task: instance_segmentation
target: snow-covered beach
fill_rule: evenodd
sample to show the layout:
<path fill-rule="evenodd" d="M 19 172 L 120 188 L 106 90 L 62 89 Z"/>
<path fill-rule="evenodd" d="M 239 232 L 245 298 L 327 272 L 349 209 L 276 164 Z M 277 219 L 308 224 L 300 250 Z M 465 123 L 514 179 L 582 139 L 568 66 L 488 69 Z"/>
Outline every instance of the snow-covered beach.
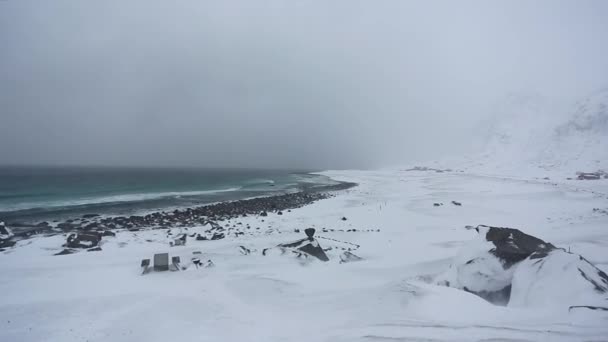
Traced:
<path fill-rule="evenodd" d="M 0 342 L 251 342 L 523 342 L 608 342 L 608 44 L 608 0 L 316 1 L 52 1 L 0 1 Z"/>
<path fill-rule="evenodd" d="M 552 179 L 495 177 L 464 172 L 386 170 L 382 171 L 331 171 L 323 173 L 337 180 L 359 183 L 357 187 L 339 193 L 334 197 L 279 215 L 238 218 L 224 224 L 252 227 L 253 234 L 214 241 L 188 240 L 186 246 L 169 247 L 166 230 L 119 231 L 115 237 L 103 237 L 102 251 L 52 256 L 61 250 L 66 236 L 39 237 L 22 241 L 0 257 L 1 278 L 0 339 L 8 341 L 160 341 L 173 340 L 274 341 L 497 340 L 606 340 L 608 336 L 607 313 L 599 311 L 567 309 L 580 303 L 560 299 L 537 306 L 538 299 L 515 306 L 497 306 L 465 291 L 436 284 L 433 279 L 447 271 L 463 250 L 480 236 L 464 226 L 483 224 L 515 228 L 583 256 L 604 271 L 608 269 L 606 213 L 593 208 L 605 209 L 608 197 L 608 180 L 588 181 L 565 180 L 565 175 L 551 175 Z M 263 257 L 261 250 L 304 237 L 298 230 L 315 227 L 317 239 L 330 258 L 329 262 L 272 254 Z M 165 251 L 181 258 L 185 265 L 198 250 L 200 259 L 214 261 L 214 268 L 189 268 L 179 272 L 156 272 L 141 276 L 140 260 Z M 342 249 L 351 249 L 364 261 L 340 264 Z M 189 227 L 187 233 L 203 231 L 206 227 Z M 252 251 L 247 256 L 240 252 L 240 245 Z M 183 228 L 174 228 L 174 234 L 187 231 Z"/>

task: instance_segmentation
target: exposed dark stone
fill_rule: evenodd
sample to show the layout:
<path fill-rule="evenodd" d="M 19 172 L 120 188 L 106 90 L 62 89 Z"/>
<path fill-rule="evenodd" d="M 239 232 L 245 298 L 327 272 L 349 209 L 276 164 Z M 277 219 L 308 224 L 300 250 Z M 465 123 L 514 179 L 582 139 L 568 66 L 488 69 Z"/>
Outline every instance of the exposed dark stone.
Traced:
<path fill-rule="evenodd" d="M 225 238 L 225 234 L 221 233 L 215 233 L 211 238 L 210 240 L 218 240 L 223 239 Z"/>
<path fill-rule="evenodd" d="M 539 253 L 537 258 L 556 248 L 552 244 L 530 235 L 524 233 L 517 229 L 510 228 L 494 227 L 485 226 L 481 225 L 476 228 L 479 232 L 480 227 L 490 228 L 486 234 L 486 240 L 492 242 L 495 247 L 490 252 L 503 261 L 509 266 L 525 259 L 535 253 Z"/>
<path fill-rule="evenodd" d="M 320 246 L 316 240 L 315 240 L 308 243 L 297 249 L 317 258 L 318 259 L 322 261 L 329 261 L 329 258 Z"/>
<path fill-rule="evenodd" d="M 102 235 L 96 232 L 88 232 L 84 233 L 74 233 L 69 235 L 66 242 L 65 246 L 69 248 L 91 248 L 96 247 L 99 243 L 101 239 Z"/>
<path fill-rule="evenodd" d="M 96 248 L 92 248 L 87 250 L 88 252 L 97 251 L 102 251 L 101 247 L 94 247 Z"/>
<path fill-rule="evenodd" d="M 304 230 L 307 236 L 308 237 L 289 243 L 281 244 L 277 246 L 278 248 L 285 249 L 287 248 L 292 249 L 299 251 L 323 261 L 329 261 L 329 259 L 321 247 L 318 242 L 314 237 L 315 229 L 313 228 L 308 228 Z M 267 249 L 263 250 L 263 255 L 266 255 L 266 250 Z"/>
<path fill-rule="evenodd" d="M 347 251 L 340 255 L 340 263 L 346 263 L 360 261 L 364 259 L 348 251 Z"/>
<path fill-rule="evenodd" d="M 84 230 L 93 230 L 99 227 L 99 224 L 97 222 L 93 222 L 89 224 L 88 224 L 82 228 L 86 229 Z"/>
<path fill-rule="evenodd" d="M 60 252 L 53 255 L 66 255 L 75 253 L 75 251 L 71 249 L 65 249 Z"/>
<path fill-rule="evenodd" d="M 269 216 L 268 215 L 266 211 L 264 211 L 260 213 L 260 216 L 265 217 Z"/>
<path fill-rule="evenodd" d="M 13 247 L 16 243 L 16 242 L 9 239 L 0 239 L 0 248 L 8 248 Z"/>
<path fill-rule="evenodd" d="M 206 237 L 201 235 L 202 234 L 198 234 L 196 237 L 197 242 L 198 241 L 203 241 L 208 239 Z"/>
<path fill-rule="evenodd" d="M 442 206 L 444 204 L 442 203 L 434 203 L 433 205 L 436 207 Z"/>
<path fill-rule="evenodd" d="M 309 239 L 312 239 L 313 238 L 315 233 L 315 229 L 313 228 L 307 228 L 306 230 L 305 228 L 305 233 Z"/>
<path fill-rule="evenodd" d="M 462 206 L 462 203 L 456 201 L 452 201 L 451 203 L 456 206 Z"/>
<path fill-rule="evenodd" d="M 86 219 L 89 218 L 99 217 L 101 215 L 97 214 L 86 214 L 81 217 Z"/>
<path fill-rule="evenodd" d="M 115 237 L 116 235 L 117 234 L 111 231 L 105 230 L 107 231 L 104 231 L 102 235 L 105 236 L 110 236 Z"/>
<path fill-rule="evenodd" d="M 345 221 L 348 219 L 346 217 L 341 217 L 343 218 L 340 220 Z"/>
<path fill-rule="evenodd" d="M 608 311 L 608 307 L 589 306 L 570 306 L 569 309 L 569 311 L 573 309 L 579 309 L 583 308 L 584 309 L 597 310 L 604 311 Z"/>

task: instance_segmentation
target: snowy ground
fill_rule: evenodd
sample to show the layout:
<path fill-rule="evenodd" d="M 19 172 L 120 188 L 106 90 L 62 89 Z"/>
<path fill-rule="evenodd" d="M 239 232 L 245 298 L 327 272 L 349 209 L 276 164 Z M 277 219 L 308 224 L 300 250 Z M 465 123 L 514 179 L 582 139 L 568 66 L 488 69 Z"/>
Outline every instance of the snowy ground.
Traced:
<path fill-rule="evenodd" d="M 337 196 L 282 215 L 270 214 L 267 218 L 251 217 L 237 220 L 252 227 L 253 235 L 216 241 L 197 241 L 190 239 L 185 247 L 170 247 L 164 230 L 121 232 L 115 237 L 104 238 L 103 251 L 54 256 L 65 240 L 64 236 L 42 237 L 20 242 L 17 247 L 0 255 L 0 341 L 383 341 L 497 341 L 608 341 L 608 314 L 588 311 L 568 312 L 568 302 L 532 307 L 507 307 L 495 306 L 469 293 L 431 284 L 432 277 L 448 269 L 453 259 L 467 242 L 476 238 L 474 231 L 465 230 L 463 226 L 482 224 L 513 227 L 584 256 L 604 271 L 608 271 L 608 216 L 592 208 L 608 209 L 608 181 L 566 181 L 564 175 L 551 176 L 551 180 L 520 177 L 502 177 L 455 172 L 450 173 L 389 171 L 343 171 L 325 173 L 336 179 L 356 182 L 360 185 Z M 322 247 L 335 247 L 329 254 L 330 262 L 308 261 L 280 255 L 261 256 L 261 249 L 305 237 L 293 230 L 315 227 Z M 202 260 L 212 259 L 216 267 L 140 275 L 139 261 L 164 251 L 188 261 L 194 251 L 202 251 Z M 362 262 L 339 264 L 341 248 L 354 247 L 344 242 L 361 245 L 354 253 L 366 259 Z M 237 248 L 242 245 L 252 250 L 252 255 L 242 255 Z M 322 228 L 340 230 L 357 229 L 357 232 L 323 232 Z M 188 229 L 189 233 L 201 231 L 201 227 Z M 452 199 L 462 203 L 460 207 L 451 204 Z M 433 207 L 434 202 L 444 203 L 442 207 Z"/>

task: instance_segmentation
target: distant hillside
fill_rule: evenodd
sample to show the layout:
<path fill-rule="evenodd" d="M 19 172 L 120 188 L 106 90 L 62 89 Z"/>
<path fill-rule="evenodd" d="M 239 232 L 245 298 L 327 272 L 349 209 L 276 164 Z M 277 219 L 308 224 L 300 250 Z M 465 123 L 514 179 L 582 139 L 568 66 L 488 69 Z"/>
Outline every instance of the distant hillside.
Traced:
<path fill-rule="evenodd" d="M 495 115 L 482 126 L 484 152 L 479 156 L 472 159 L 472 166 L 503 170 L 549 170 L 570 172 L 581 171 L 594 171 L 600 169 L 608 169 L 608 88 L 589 96 L 565 108 L 556 106 L 539 95 L 531 94 L 511 94 L 499 105 Z"/>

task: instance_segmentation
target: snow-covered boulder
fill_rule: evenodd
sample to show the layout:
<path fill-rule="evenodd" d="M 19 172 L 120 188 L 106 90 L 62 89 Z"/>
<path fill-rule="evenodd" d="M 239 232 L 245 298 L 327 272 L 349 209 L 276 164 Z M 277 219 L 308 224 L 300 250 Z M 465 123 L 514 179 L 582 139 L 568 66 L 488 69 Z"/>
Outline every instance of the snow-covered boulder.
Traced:
<path fill-rule="evenodd" d="M 84 233 L 74 233 L 69 235 L 64 246 L 70 248 L 92 248 L 97 247 L 102 237 L 101 233 L 95 232 L 88 232 Z"/>
<path fill-rule="evenodd" d="M 308 237 L 289 243 L 280 244 L 273 249 L 280 250 L 283 255 L 287 251 L 291 251 L 300 256 L 311 256 L 316 258 L 322 261 L 329 261 L 329 259 L 325 252 L 321 247 L 318 241 L 314 238 L 315 228 L 309 228 L 304 230 L 307 236 Z M 267 255 L 267 253 L 273 250 L 272 248 L 268 248 L 263 250 L 263 255 Z"/>
<path fill-rule="evenodd" d="M 13 235 L 12 231 L 6 226 L 4 222 L 0 222 L 0 240 L 5 240 L 11 238 Z"/>
<path fill-rule="evenodd" d="M 2 249 L 14 246 L 17 243 L 11 239 L 15 236 L 14 235 L 13 232 L 6 226 L 4 222 L 0 222 L 0 249 Z"/>
<path fill-rule="evenodd" d="M 513 275 L 511 295 L 509 306 L 519 307 L 554 306 L 563 306 L 567 304 L 571 306 L 589 305 L 594 306 L 608 306 L 608 276 L 580 255 L 569 253 L 564 250 L 556 249 L 543 256 L 535 254 L 518 264 Z"/>
<path fill-rule="evenodd" d="M 462 260 L 451 265 L 448 271 L 438 277 L 436 281 L 438 284 L 460 289 L 477 295 L 492 303 L 499 305 L 506 305 L 509 301 L 513 270 L 506 269 L 504 264 L 497 257 L 486 251 L 477 254 L 467 257 L 467 261 Z"/>
<path fill-rule="evenodd" d="M 459 289 L 473 293 L 495 304 L 504 305 L 508 304 L 513 270 L 510 270 L 510 264 L 502 260 L 496 255 L 492 253 L 496 248 L 492 243 L 485 238 L 490 227 L 484 226 L 479 226 L 475 229 L 479 234 L 477 238 L 465 245 L 454 259 L 451 264 L 448 270 L 435 278 L 435 283 Z"/>
<path fill-rule="evenodd" d="M 484 226 L 475 227 L 480 237 L 464 247 L 460 254 L 453 261 L 449 269 L 435 278 L 437 284 L 456 288 L 473 293 L 495 304 L 519 307 L 543 307 L 556 306 L 565 307 L 585 305 L 602 307 L 608 305 L 608 276 L 580 255 L 569 253 L 533 236 L 528 235 L 516 229 Z"/>

